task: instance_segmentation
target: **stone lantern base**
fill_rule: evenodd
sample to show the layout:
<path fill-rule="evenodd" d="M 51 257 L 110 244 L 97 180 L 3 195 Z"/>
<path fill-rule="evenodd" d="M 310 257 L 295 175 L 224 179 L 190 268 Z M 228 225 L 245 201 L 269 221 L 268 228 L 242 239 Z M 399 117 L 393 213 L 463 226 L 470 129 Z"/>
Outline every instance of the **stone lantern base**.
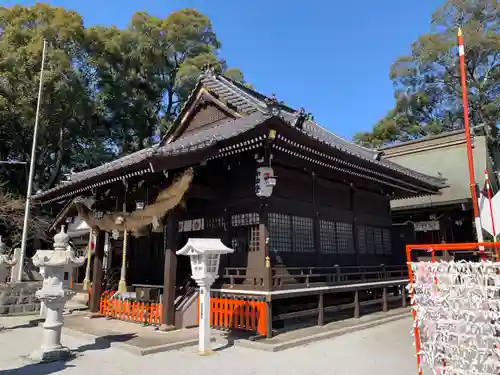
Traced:
<path fill-rule="evenodd" d="M 63 347 L 52 349 L 38 349 L 33 352 L 29 355 L 30 360 L 37 363 L 43 363 L 68 360 L 71 356 L 71 352 L 69 348 Z"/>

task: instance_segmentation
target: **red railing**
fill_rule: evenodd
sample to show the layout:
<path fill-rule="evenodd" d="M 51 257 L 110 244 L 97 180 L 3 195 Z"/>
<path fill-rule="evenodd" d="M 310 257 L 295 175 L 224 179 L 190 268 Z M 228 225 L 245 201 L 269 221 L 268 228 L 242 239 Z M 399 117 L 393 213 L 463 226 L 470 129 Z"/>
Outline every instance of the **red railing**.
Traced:
<path fill-rule="evenodd" d="M 241 300 L 224 297 L 211 297 L 210 316 L 210 322 L 212 327 L 220 329 L 237 330 L 241 330 L 255 332 L 263 336 L 267 336 L 267 322 L 266 303 L 262 301 Z M 198 300 L 198 318 L 199 316 L 199 298 Z"/>
<path fill-rule="evenodd" d="M 162 304 L 158 303 L 148 302 L 126 299 L 113 298 L 114 292 L 108 292 L 104 292 L 100 299 L 100 313 L 108 318 L 139 323 L 155 325 L 160 325 L 161 323 Z"/>

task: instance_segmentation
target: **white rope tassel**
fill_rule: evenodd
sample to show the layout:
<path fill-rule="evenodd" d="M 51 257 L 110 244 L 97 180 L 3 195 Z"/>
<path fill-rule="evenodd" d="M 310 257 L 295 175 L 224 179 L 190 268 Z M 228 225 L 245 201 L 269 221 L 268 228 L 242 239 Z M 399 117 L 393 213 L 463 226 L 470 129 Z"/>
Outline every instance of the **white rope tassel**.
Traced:
<path fill-rule="evenodd" d="M 434 374 L 459 375 L 494 375 L 500 373 L 500 277 L 498 273 L 500 263 L 488 261 L 478 262 L 452 261 L 451 262 L 415 262 L 410 264 L 413 271 L 414 309 L 416 313 L 416 324 L 420 331 L 420 353 L 422 362 L 430 366 Z"/>

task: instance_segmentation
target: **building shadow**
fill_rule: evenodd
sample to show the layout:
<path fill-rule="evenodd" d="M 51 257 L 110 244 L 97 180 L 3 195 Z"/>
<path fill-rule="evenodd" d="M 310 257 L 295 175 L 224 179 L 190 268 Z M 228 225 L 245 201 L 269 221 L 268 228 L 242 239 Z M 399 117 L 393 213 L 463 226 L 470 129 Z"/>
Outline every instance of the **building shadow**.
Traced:
<path fill-rule="evenodd" d="M 73 351 L 77 353 L 82 353 L 88 351 L 107 349 L 110 348 L 112 343 L 116 343 L 129 341 L 137 336 L 135 333 L 128 333 L 126 334 L 106 335 L 101 337 L 97 337 L 94 342 L 94 343 L 83 345 Z"/>
<path fill-rule="evenodd" d="M 60 361 L 56 362 L 48 363 L 28 364 L 14 369 L 1 370 L 0 374 L 5 375 L 46 375 L 55 374 L 67 368 L 76 367 L 73 365 L 68 365 L 68 361 Z"/>
<path fill-rule="evenodd" d="M 230 331 L 222 337 L 226 340 L 228 341 L 223 345 L 212 350 L 215 352 L 222 351 L 230 348 L 234 346 L 235 340 L 238 339 L 237 335 L 234 331 Z"/>
<path fill-rule="evenodd" d="M 28 328 L 32 328 L 37 327 L 42 323 L 44 322 L 44 319 L 40 318 L 38 318 L 36 319 L 30 320 L 29 322 L 12 326 L 9 327 L 9 326 L 4 327 L 4 330 L 7 331 L 18 329 Z"/>

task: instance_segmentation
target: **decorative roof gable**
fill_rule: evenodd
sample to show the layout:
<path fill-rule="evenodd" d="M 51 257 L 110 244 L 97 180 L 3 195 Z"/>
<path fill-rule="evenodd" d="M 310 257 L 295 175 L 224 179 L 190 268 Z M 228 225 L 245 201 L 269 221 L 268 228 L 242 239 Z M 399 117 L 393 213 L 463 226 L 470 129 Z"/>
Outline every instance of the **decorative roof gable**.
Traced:
<path fill-rule="evenodd" d="M 179 118 L 184 118 L 194 99 L 200 96 L 200 92 L 206 93 L 220 105 L 233 109 L 240 116 L 245 116 L 254 112 L 259 112 L 265 114 L 270 114 L 270 104 L 276 99 L 268 97 L 222 75 L 217 75 L 207 68 L 200 76 L 197 86 L 193 91 L 181 112 Z M 353 143 L 333 133 L 319 125 L 311 119 L 307 118 L 301 124 L 299 131 L 318 142 L 323 143 L 344 153 L 366 161 L 375 166 L 425 182 L 435 186 L 446 186 L 444 179 L 435 178 L 403 167 L 383 158 L 380 151 L 367 148 Z M 303 114 L 303 110 L 297 111 L 285 105 L 278 103 L 281 118 L 292 126 L 297 123 L 297 118 Z M 167 144 L 177 138 L 173 136 L 178 128 L 174 128 L 166 139 Z"/>

